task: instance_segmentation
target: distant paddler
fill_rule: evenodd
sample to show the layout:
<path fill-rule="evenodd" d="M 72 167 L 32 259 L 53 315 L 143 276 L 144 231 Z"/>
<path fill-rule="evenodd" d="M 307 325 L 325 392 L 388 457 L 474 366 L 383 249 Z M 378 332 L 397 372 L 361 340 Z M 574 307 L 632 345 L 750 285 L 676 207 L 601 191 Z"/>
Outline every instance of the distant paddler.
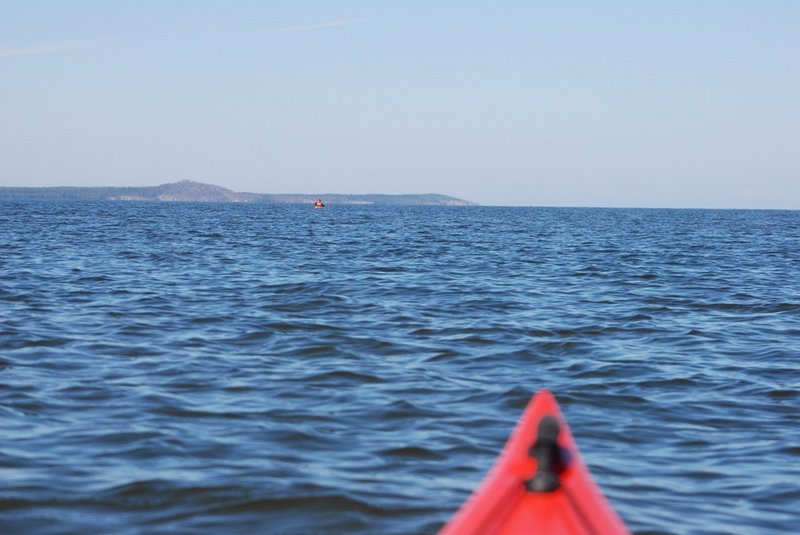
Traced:
<path fill-rule="evenodd" d="M 321 199 L 317 199 L 319 200 L 315 201 L 314 206 L 316 208 L 324 208 L 325 206 Z"/>

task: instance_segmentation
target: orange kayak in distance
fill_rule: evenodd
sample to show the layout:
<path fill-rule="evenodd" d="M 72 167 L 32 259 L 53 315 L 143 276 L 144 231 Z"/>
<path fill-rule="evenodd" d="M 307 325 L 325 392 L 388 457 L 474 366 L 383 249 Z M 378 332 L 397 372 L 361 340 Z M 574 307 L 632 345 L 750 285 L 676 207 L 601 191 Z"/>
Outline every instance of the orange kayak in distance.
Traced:
<path fill-rule="evenodd" d="M 548 390 L 541 390 L 532 398 L 495 464 L 479 488 L 443 528 L 438 535 L 619 535 L 631 533 L 610 505 L 583 462 L 571 432 L 553 395 Z"/>

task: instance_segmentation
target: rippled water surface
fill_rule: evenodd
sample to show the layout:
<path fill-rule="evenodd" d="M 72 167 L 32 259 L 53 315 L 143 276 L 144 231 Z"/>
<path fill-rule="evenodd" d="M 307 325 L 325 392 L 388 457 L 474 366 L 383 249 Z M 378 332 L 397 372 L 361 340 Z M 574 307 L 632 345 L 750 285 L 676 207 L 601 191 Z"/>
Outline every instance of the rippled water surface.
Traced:
<path fill-rule="evenodd" d="M 72 204 L 0 204 L 0 533 L 435 533 L 478 484 L 494 460 L 531 394 L 543 386 L 555 391 L 589 467 L 626 523 L 636 533 L 797 533 L 800 518 L 800 212 L 420 207 L 284 206 L 120 203 Z"/>

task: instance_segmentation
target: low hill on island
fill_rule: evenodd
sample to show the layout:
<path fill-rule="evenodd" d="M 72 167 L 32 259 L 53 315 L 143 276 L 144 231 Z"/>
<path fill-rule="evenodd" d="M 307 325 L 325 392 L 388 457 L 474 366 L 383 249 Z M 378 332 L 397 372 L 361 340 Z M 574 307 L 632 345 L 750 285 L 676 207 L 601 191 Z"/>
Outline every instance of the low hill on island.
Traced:
<path fill-rule="evenodd" d="M 331 204 L 374 205 L 421 205 L 462 206 L 475 205 L 476 203 L 441 194 L 412 194 L 398 195 L 376 194 L 275 194 L 240 193 L 219 186 L 187 180 L 150 187 L 0 187 L 0 200 L 113 201 L 188 202 L 229 202 L 252 203 L 310 203 L 318 197 Z"/>

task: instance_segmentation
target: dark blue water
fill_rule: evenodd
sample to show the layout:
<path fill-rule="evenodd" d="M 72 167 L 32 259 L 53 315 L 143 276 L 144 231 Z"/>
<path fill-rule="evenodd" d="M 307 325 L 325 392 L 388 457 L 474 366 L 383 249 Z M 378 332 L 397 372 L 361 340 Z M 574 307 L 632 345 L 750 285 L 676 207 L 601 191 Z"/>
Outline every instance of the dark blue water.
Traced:
<path fill-rule="evenodd" d="M 434 533 L 482 480 L 532 393 L 543 386 L 555 391 L 589 467 L 626 523 L 637 533 L 797 533 L 800 520 L 800 212 L 496 208 L 331 207 L 128 203 L 66 204 L 0 204 L 0 533 Z"/>

